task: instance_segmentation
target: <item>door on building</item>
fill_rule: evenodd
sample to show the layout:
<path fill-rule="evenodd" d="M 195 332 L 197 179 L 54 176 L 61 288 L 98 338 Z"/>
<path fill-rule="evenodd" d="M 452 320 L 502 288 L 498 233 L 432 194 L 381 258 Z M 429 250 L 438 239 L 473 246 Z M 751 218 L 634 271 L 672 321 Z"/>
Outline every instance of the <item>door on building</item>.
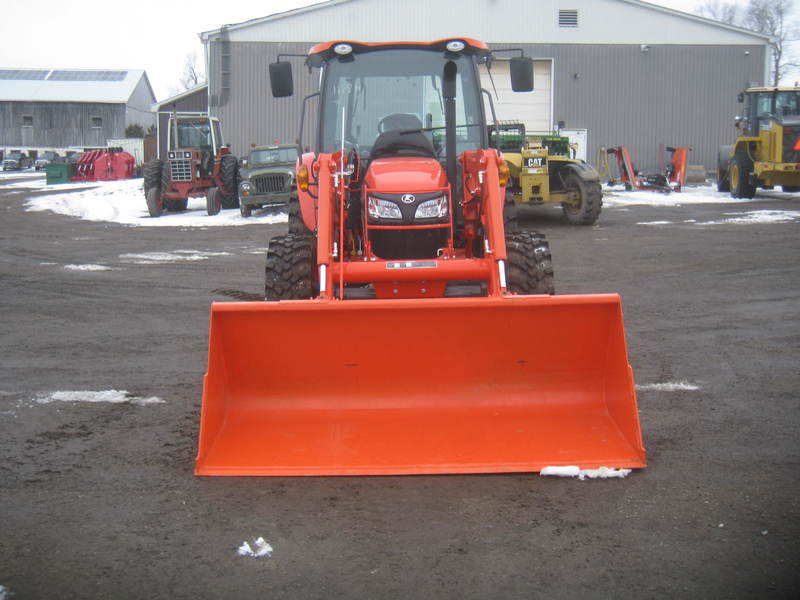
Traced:
<path fill-rule="evenodd" d="M 561 135 L 569 138 L 570 144 L 574 144 L 577 146 L 575 150 L 575 155 L 574 157 L 587 162 L 587 151 L 588 129 L 561 129 L 560 132 Z"/>
<path fill-rule="evenodd" d="M 552 132 L 552 59 L 534 59 L 534 91 L 527 93 L 518 93 L 511 91 L 510 60 L 493 60 L 491 72 L 494 88 L 485 68 L 480 68 L 482 87 L 491 93 L 498 121 L 523 121 L 528 133 L 543 133 L 548 134 Z M 488 100 L 484 99 L 487 120 L 491 122 L 491 111 Z"/>

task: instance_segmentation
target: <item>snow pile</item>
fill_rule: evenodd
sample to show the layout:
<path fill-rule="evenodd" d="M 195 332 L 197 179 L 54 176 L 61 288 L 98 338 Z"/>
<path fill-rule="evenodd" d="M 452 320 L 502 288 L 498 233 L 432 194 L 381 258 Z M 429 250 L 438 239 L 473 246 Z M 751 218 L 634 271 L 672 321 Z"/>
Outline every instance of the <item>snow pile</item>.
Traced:
<path fill-rule="evenodd" d="M 30 170 L 25 170 L 23 171 L 0 171 L 0 180 L 4 179 L 17 178 L 23 177 L 26 178 L 34 178 L 39 177 L 44 178 L 46 174 L 40 171 Z"/>
<path fill-rule="evenodd" d="M 248 541 L 244 541 L 240 547 L 238 547 L 237 552 L 240 556 L 260 557 L 267 556 L 272 556 L 273 548 L 270 544 L 265 541 L 263 537 L 256 538 L 253 544 L 256 548 L 254 551 L 253 549 Z"/>
<path fill-rule="evenodd" d="M 108 390 L 104 391 L 57 391 L 45 396 L 41 396 L 35 399 L 39 403 L 45 404 L 59 401 L 64 402 L 83 402 L 96 403 L 103 402 L 119 404 L 120 403 L 129 403 L 139 405 L 149 405 L 153 404 L 164 403 L 164 400 L 157 397 L 141 397 L 135 396 L 124 390 Z"/>
<path fill-rule="evenodd" d="M 675 381 L 677 382 L 672 382 L 637 385 L 635 386 L 637 390 L 644 391 L 670 391 L 668 392 L 677 391 L 695 391 L 700 389 L 700 386 L 684 381 Z"/>
<path fill-rule="evenodd" d="M 135 226 L 174 227 L 199 227 L 281 223 L 288 220 L 287 212 L 274 209 L 256 210 L 250 218 L 243 218 L 236 209 L 224 210 L 213 216 L 207 215 L 205 198 L 189 198 L 187 211 L 174 213 L 166 212 L 158 218 L 149 218 L 142 187 L 142 178 L 121 181 L 95 182 L 87 189 L 84 184 L 63 184 L 59 186 L 40 186 L 47 189 L 75 189 L 71 192 L 39 196 L 26 201 L 26 211 L 49 211 L 90 221 L 103 221 Z M 32 187 L 26 181 L 3 187 L 21 186 Z"/>
<path fill-rule="evenodd" d="M 230 252 L 218 251 L 204 251 L 179 249 L 171 252 L 128 253 L 119 255 L 121 261 L 136 264 L 161 264 L 185 261 L 191 261 L 206 260 L 210 257 L 215 256 L 223 256 L 230 255 Z"/>
<path fill-rule="evenodd" d="M 10 589 L 2 585 L 0 585 L 0 600 L 10 600 L 14 594 L 12 593 Z"/>
<path fill-rule="evenodd" d="M 620 469 L 605 467 L 601 467 L 597 469 L 581 469 L 577 466 L 549 466 L 544 468 L 540 472 L 540 476 L 577 477 L 581 480 L 587 479 L 623 478 L 631 473 L 631 469 Z"/>
<path fill-rule="evenodd" d="M 664 193 L 653 191 L 626 191 L 620 186 L 603 185 L 603 207 L 612 207 L 642 205 L 672 207 L 693 204 L 737 204 L 764 201 L 773 201 L 777 199 L 789 199 L 797 196 L 775 191 L 770 191 L 768 196 L 758 197 L 751 199 L 740 199 L 731 197 L 729 193 L 717 191 L 715 184 L 708 184 L 703 186 L 693 187 L 684 187 L 681 192 Z"/>
<path fill-rule="evenodd" d="M 112 268 L 103 265 L 93 264 L 84 264 L 80 265 L 76 264 L 68 264 L 63 267 L 68 270 L 85 271 L 103 271 L 112 270 Z"/>

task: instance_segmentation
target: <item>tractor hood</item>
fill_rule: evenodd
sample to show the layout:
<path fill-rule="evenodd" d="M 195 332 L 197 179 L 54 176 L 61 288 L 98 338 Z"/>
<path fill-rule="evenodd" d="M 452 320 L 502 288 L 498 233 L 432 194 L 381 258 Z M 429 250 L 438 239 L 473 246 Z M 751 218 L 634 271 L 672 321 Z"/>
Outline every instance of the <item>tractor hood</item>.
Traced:
<path fill-rule="evenodd" d="M 379 158 L 371 161 L 365 177 L 365 184 L 368 189 L 384 193 L 399 193 L 432 192 L 448 187 L 446 174 L 440 163 L 432 158 L 414 157 Z"/>

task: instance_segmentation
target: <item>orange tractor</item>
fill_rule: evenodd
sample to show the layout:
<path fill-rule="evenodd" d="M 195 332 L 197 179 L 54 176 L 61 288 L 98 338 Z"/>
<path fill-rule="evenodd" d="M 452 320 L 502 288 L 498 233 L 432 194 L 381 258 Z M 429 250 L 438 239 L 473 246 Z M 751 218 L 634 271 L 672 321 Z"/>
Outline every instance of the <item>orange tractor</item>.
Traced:
<path fill-rule="evenodd" d="M 504 230 L 503 213 L 508 170 L 499 151 L 489 147 L 478 68 L 491 66 L 492 53 L 483 42 L 462 38 L 423 43 L 326 42 L 311 48 L 306 65 L 322 69 L 315 149 L 299 157 L 296 176 L 302 222 L 290 234 L 271 238 L 266 259 L 265 301 L 212 304 L 208 370 L 205 379 L 196 475 L 347 475 L 539 471 L 548 466 L 577 466 L 583 469 L 645 467 L 631 367 L 628 363 L 619 295 L 553 296 L 551 252 L 543 234 Z M 269 67 L 274 97 L 293 95 L 292 63 L 280 60 Z M 532 60 L 521 55 L 511 59 L 512 89 L 525 93 L 533 88 Z"/>
<path fill-rule="evenodd" d="M 214 216 L 223 208 L 235 208 L 239 207 L 238 186 L 238 161 L 224 144 L 219 120 L 204 113 L 184 112 L 170 112 L 168 130 L 167 161 L 153 160 L 144 165 L 144 189 L 149 215 L 158 218 L 165 210 L 176 213 L 187 209 L 189 197 L 206 197 L 207 213 Z"/>

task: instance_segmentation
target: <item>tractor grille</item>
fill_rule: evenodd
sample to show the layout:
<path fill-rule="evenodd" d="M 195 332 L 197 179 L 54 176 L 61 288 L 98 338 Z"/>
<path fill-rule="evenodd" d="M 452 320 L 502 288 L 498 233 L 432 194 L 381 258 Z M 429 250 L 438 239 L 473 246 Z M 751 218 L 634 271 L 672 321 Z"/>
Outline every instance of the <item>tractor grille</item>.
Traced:
<path fill-rule="evenodd" d="M 191 160 L 172 160 L 169 162 L 170 170 L 170 181 L 192 181 L 192 173 Z"/>
<path fill-rule="evenodd" d="M 258 193 L 269 193 L 289 191 L 288 186 L 288 175 L 282 174 L 272 174 L 268 175 L 258 176 L 252 178 L 251 181 Z"/>

